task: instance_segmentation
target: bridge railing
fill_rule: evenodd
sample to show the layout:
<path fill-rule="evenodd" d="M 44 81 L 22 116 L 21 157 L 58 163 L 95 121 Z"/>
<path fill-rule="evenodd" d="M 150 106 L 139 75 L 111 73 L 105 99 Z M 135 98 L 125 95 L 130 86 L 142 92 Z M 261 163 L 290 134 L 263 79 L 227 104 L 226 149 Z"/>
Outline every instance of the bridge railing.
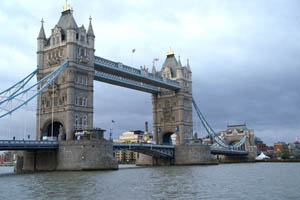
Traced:
<path fill-rule="evenodd" d="M 143 77 L 156 81 L 163 83 L 168 84 L 175 87 L 180 88 L 180 86 L 178 82 L 174 80 L 171 80 L 162 76 L 156 76 L 151 73 L 148 73 L 147 71 L 134 68 L 123 64 L 119 62 L 110 61 L 110 60 L 95 56 L 95 64 L 106 67 L 116 69 L 122 71 L 124 71 L 128 73 L 142 77 Z"/>

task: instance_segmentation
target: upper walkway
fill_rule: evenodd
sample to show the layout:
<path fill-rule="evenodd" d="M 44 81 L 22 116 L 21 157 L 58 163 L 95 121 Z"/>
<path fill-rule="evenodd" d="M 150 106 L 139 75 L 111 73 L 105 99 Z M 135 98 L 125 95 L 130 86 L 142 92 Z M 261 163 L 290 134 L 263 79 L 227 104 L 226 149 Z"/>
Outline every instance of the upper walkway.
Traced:
<path fill-rule="evenodd" d="M 123 64 L 119 62 L 115 62 L 110 60 L 95 56 L 95 64 L 94 62 L 95 69 L 95 80 L 98 80 L 106 82 L 110 81 L 109 83 L 115 84 L 121 82 L 118 80 L 122 79 L 122 85 L 116 84 L 125 87 L 129 86 L 131 88 L 133 84 L 126 85 L 127 80 L 133 81 L 141 85 L 141 83 L 147 87 L 151 87 L 153 88 L 145 92 L 156 93 L 155 88 L 165 88 L 171 90 L 177 90 L 181 88 L 177 81 L 168 79 L 162 76 L 156 76 L 151 73 L 149 73 L 145 70 L 133 68 Z M 135 84 L 135 88 L 131 89 L 138 89 L 142 91 L 143 87 L 137 87 L 137 84 Z"/>

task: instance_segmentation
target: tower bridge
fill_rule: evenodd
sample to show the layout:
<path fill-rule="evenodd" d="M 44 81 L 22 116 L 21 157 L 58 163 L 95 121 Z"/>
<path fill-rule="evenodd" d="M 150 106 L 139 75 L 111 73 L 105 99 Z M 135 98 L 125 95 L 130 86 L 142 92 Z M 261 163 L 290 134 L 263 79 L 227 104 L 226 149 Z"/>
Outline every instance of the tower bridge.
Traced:
<path fill-rule="evenodd" d="M 247 156 L 248 152 L 235 149 L 228 149 L 224 142 L 218 138 L 208 124 L 197 106 L 195 107 L 200 120 L 207 129 L 212 138 L 217 140 L 219 147 L 210 147 L 206 145 L 186 145 L 192 137 L 193 130 L 192 109 L 196 104 L 192 97 L 192 72 L 188 59 L 186 65 L 182 64 L 180 58 L 176 59 L 174 52 L 169 50 L 160 72 L 153 66 L 151 73 L 144 69 L 137 69 L 118 62 L 112 61 L 95 55 L 95 37 L 91 17 L 87 31 L 83 25 L 79 28 L 70 9 L 67 5 L 61 14 L 59 21 L 53 28 L 50 36 L 46 37 L 43 22 L 37 39 L 37 60 L 38 70 L 36 70 L 38 91 L 22 104 L 8 111 L 3 116 L 10 114 L 32 99 L 37 95 L 36 130 L 36 142 L 16 141 L 0 141 L 0 149 L 14 149 L 35 150 L 35 152 L 25 150 L 21 156 L 23 164 L 22 169 L 37 169 L 36 163 L 40 159 L 44 162 L 38 166 L 38 170 L 58 170 L 103 169 L 117 168 L 117 163 L 112 157 L 112 151 L 130 148 L 141 153 L 139 164 L 144 165 L 153 164 L 155 158 L 155 164 L 215 164 L 216 160 L 211 153 L 232 156 Z M 135 145 L 117 144 L 113 145 L 108 141 L 102 139 L 98 141 L 74 141 L 74 132 L 78 129 L 89 129 L 93 128 L 94 99 L 93 95 L 94 85 L 98 81 L 108 83 L 152 94 L 153 134 L 156 145 L 139 144 Z M 59 142 L 45 143 L 41 141 L 44 136 L 53 136 L 59 138 Z M 24 92 L 16 91 L 0 103 L 12 100 Z M 176 146 L 166 146 L 172 134 L 176 134 Z M 50 151 L 36 153 L 39 149 L 47 149 L 47 144 Z M 28 81 L 23 81 L 19 83 L 24 87 Z M 50 164 L 45 166 L 48 158 Z"/>

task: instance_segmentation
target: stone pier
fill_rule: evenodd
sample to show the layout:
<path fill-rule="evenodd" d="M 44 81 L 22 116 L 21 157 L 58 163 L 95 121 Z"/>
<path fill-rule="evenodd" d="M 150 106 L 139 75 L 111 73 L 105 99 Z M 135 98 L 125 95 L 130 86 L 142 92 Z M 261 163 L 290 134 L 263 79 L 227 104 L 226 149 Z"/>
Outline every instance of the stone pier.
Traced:
<path fill-rule="evenodd" d="M 111 170 L 118 169 L 118 165 L 117 161 L 113 158 L 113 147 L 111 142 L 104 140 L 77 141 L 63 141 L 59 142 L 59 150 L 46 150 L 24 151 L 18 152 L 17 157 L 17 161 L 15 165 L 15 172 L 19 173 L 24 172 L 53 171 L 60 170 L 69 171 L 92 170 Z"/>
<path fill-rule="evenodd" d="M 208 145 L 175 145 L 175 154 L 174 159 L 161 158 L 157 158 L 142 154 L 139 154 L 139 159 L 138 159 L 136 164 L 139 166 L 159 166 L 180 165 L 205 165 L 218 164 L 218 162 L 216 158 L 211 154 L 210 149 Z"/>

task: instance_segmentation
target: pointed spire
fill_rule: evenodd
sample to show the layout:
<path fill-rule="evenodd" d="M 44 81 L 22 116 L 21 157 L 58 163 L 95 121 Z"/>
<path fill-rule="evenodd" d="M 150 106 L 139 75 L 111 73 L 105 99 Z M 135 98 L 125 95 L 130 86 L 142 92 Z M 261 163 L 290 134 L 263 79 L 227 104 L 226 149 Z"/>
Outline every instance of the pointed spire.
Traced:
<path fill-rule="evenodd" d="M 155 62 L 153 62 L 152 73 L 154 76 L 156 73 Z"/>
<path fill-rule="evenodd" d="M 182 66 L 180 58 L 180 54 L 178 57 L 178 67 L 181 68 Z"/>
<path fill-rule="evenodd" d="M 44 21 L 42 18 L 41 23 L 41 28 L 37 39 L 44 39 L 45 41 L 46 37 L 43 25 Z"/>
<path fill-rule="evenodd" d="M 191 71 L 190 64 L 189 63 L 189 59 L 187 59 L 187 68 L 190 73 Z"/>
<path fill-rule="evenodd" d="M 65 7 L 63 8 L 63 12 L 70 10 L 71 10 L 69 3 L 68 5 L 68 0 L 65 0 Z"/>
<path fill-rule="evenodd" d="M 87 35 L 90 36 L 95 37 L 94 32 L 92 26 L 92 22 L 91 24 L 92 19 L 90 15 L 89 21 L 89 25 Z"/>

